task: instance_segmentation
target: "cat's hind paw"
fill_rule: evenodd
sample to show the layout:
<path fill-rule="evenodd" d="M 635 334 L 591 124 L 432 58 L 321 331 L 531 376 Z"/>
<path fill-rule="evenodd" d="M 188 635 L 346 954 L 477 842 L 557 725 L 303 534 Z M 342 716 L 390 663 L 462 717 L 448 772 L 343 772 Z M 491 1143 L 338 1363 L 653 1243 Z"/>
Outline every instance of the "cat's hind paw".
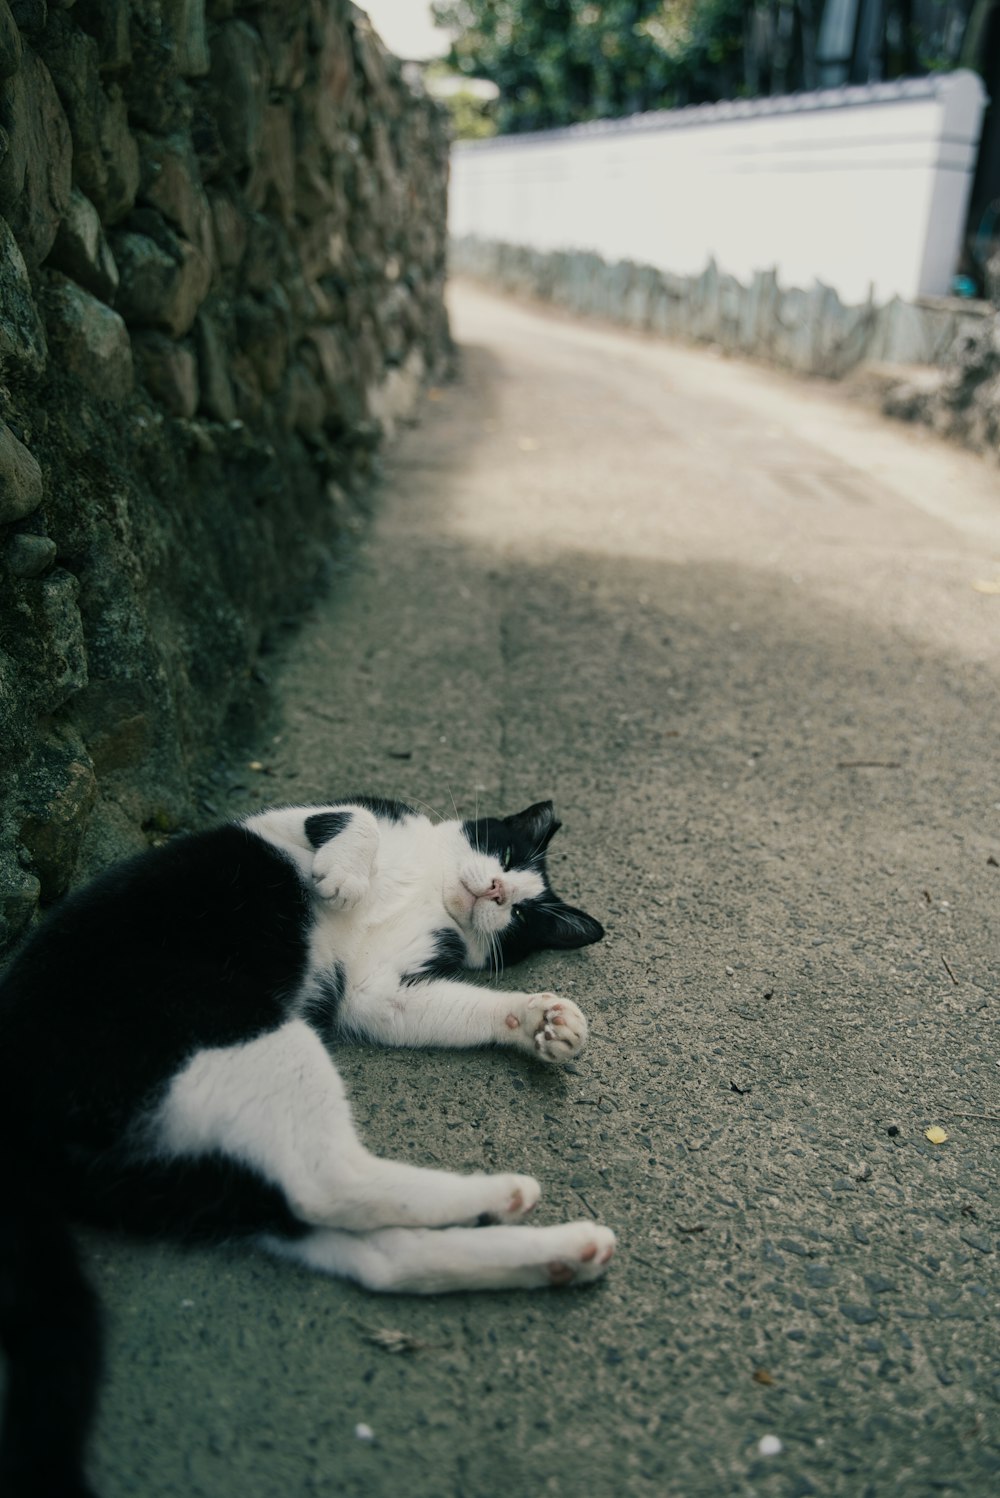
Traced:
<path fill-rule="evenodd" d="M 491 1191 L 496 1197 L 495 1205 L 485 1208 L 479 1215 L 478 1222 L 480 1226 L 491 1224 L 509 1224 L 521 1222 L 532 1212 L 540 1197 L 541 1187 L 533 1177 L 513 1174 L 489 1177 Z"/>
<path fill-rule="evenodd" d="M 537 1056 L 544 1061 L 557 1063 L 569 1060 L 578 1054 L 587 1042 L 588 1022 L 582 1012 L 572 1001 L 561 998 L 550 991 L 530 996 L 527 1002 L 523 1028 Z"/>
<path fill-rule="evenodd" d="M 549 1284 L 556 1286 L 588 1283 L 603 1276 L 613 1256 L 616 1245 L 615 1235 L 608 1227 L 585 1220 L 565 1224 L 549 1230 L 555 1252 L 546 1262 L 545 1271 Z"/>

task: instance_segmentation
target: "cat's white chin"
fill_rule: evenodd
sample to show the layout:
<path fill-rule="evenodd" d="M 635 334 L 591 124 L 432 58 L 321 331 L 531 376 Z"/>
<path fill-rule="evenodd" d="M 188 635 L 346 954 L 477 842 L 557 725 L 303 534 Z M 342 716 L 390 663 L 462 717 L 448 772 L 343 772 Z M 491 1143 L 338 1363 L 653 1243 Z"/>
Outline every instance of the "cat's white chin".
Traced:
<path fill-rule="evenodd" d="M 477 894 L 461 881 L 455 888 L 445 894 L 444 904 L 448 913 L 462 928 L 487 941 L 505 928 L 511 918 L 508 906 L 498 906 L 496 901 Z"/>

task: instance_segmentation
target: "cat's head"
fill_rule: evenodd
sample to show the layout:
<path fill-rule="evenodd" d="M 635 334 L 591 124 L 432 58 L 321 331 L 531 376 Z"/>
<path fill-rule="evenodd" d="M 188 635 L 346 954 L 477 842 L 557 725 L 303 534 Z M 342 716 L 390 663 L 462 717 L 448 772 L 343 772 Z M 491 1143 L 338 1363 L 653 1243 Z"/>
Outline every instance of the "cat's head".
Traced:
<path fill-rule="evenodd" d="M 542 949 L 572 949 L 599 941 L 605 932 L 597 920 L 560 899 L 553 890 L 546 871 L 546 849 L 560 825 L 549 800 L 505 818 L 484 817 L 460 823 L 455 882 L 446 893 L 446 906 L 466 933 L 471 957 L 482 966 L 505 966 Z"/>

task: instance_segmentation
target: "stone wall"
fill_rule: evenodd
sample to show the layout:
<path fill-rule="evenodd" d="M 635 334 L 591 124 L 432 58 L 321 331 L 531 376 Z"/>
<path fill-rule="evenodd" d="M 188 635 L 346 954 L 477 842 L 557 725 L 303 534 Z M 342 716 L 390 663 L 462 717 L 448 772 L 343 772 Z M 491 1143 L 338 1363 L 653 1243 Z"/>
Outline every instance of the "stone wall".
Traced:
<path fill-rule="evenodd" d="M 638 330 L 716 346 L 727 352 L 760 359 L 806 374 L 840 379 L 863 363 L 878 362 L 893 365 L 942 364 L 960 340 L 979 338 L 992 313 L 989 304 L 946 298 L 910 303 L 897 298 L 881 305 L 844 306 L 833 290 L 817 282 L 810 290 L 782 287 L 774 272 L 759 273 L 747 284 L 709 264 L 699 277 L 675 275 L 628 261 L 610 263 L 586 251 L 545 251 L 468 237 L 452 239 L 449 262 L 453 271 L 507 291 L 542 299 L 579 315 L 597 316 Z"/>
<path fill-rule="evenodd" d="M 301 610 L 371 477 L 378 442 L 446 357 L 448 338 L 443 302 L 447 140 L 437 108 L 410 88 L 359 10 L 338 0 L 0 0 L 0 952 L 14 940 L 43 905 L 107 860 L 193 818 L 192 786 L 233 705 L 245 697 L 255 656 L 277 622 Z"/>
<path fill-rule="evenodd" d="M 906 371 L 905 378 L 893 379 L 888 371 L 882 379 L 881 403 L 884 414 L 926 425 L 938 433 L 995 460 L 1000 460 L 1000 297 L 994 292 L 994 308 L 979 323 L 960 330 L 934 369 Z"/>

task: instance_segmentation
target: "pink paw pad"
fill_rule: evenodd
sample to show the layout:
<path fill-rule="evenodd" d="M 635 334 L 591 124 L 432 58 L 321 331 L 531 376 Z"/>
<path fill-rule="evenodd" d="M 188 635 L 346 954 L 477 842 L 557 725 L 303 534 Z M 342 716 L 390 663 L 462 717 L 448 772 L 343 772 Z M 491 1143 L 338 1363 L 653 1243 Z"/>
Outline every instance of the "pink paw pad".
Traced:
<path fill-rule="evenodd" d="M 563 1260 L 556 1259 L 549 1262 L 547 1267 L 550 1281 L 553 1285 L 562 1285 L 570 1283 L 574 1279 L 576 1272 L 575 1267 Z"/>

